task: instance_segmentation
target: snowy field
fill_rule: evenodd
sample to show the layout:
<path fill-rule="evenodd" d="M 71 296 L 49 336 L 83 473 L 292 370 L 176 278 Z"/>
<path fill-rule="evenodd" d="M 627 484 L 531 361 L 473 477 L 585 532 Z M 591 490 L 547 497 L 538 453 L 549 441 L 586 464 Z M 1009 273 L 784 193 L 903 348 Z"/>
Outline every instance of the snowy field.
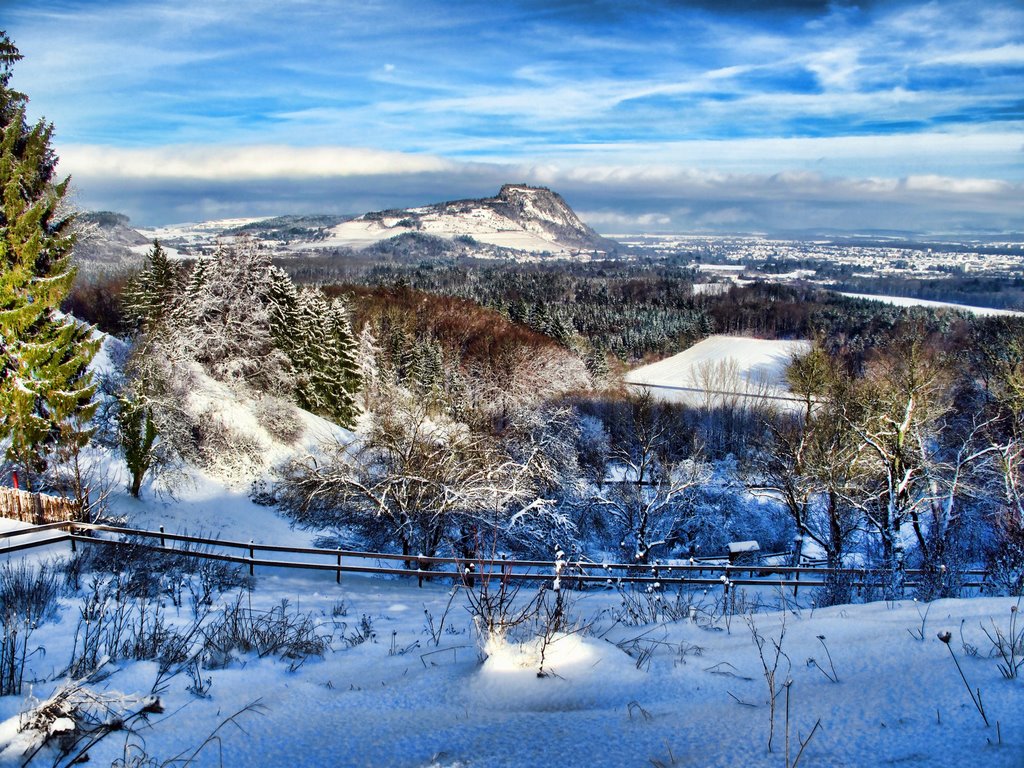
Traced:
<path fill-rule="evenodd" d="M 164 681 L 163 710 L 134 735 L 114 734 L 90 750 L 91 764 L 152 765 L 192 752 L 223 724 L 192 766 L 464 768 L 576 766 L 785 766 L 785 686 L 790 679 L 790 762 L 820 720 L 799 761 L 801 766 L 1020 766 L 1024 749 L 1024 679 L 1004 680 L 982 628 L 1008 630 L 1015 600 L 1007 598 L 945 600 L 922 606 L 913 600 L 813 609 L 814 590 L 802 589 L 798 601 L 772 587 L 740 588 L 734 612 L 727 611 L 721 588 L 633 598 L 631 614 L 615 589 L 570 592 L 568 631 L 553 635 L 541 667 L 536 639 L 544 624 L 528 622 L 510 642 L 482 642 L 470 615 L 468 591 L 449 584 L 345 575 L 339 586 L 331 573 L 258 569 L 252 591 L 233 587 L 215 596 L 204 626 L 209 627 L 239 599 L 259 613 L 275 609 L 297 622 L 307 615 L 326 648 L 304 659 L 236 651 L 224 658 L 205 654 L 192 675 L 185 670 Z M 314 534 L 293 529 L 270 508 L 255 505 L 237 488 L 195 471 L 174 498 L 134 500 L 118 491 L 112 506 L 130 525 L 215 534 L 223 539 L 304 545 Z M 51 696 L 64 681 L 91 577 L 85 576 L 79 593 L 60 598 L 58 616 L 40 624 L 30 639 L 25 695 L 0 699 L 0 765 L 20 765 L 31 732 L 19 731 L 19 713 Z M 158 675 L 156 662 L 116 660 L 105 667 L 111 675 L 93 687 L 117 703 L 147 696 Z M 765 661 L 775 670 L 778 695 L 772 751 L 767 748 L 771 712 L 762 662 L 748 620 L 765 641 Z M 937 632 L 952 632 L 952 644 L 972 688 L 980 689 L 990 726 L 985 725 Z M 187 599 L 177 608 L 166 591 L 159 599 L 165 622 L 184 628 L 194 619 Z M 29 554 L 34 563 L 69 555 L 65 543 Z M 773 641 L 783 649 L 775 666 Z"/>
<path fill-rule="evenodd" d="M 991 316 L 1024 316 L 1024 312 L 973 306 L 914 298 L 885 296 L 880 295 L 840 292 L 840 295 L 850 298 L 877 301 L 900 307 L 922 307 L 938 309 L 943 308 L 953 309 L 984 317 Z"/>
<path fill-rule="evenodd" d="M 464 594 L 444 586 L 346 576 L 340 587 L 330 578 L 282 573 L 262 574 L 248 599 L 257 610 L 286 604 L 289 615 L 311 614 L 320 634 L 331 637 L 329 650 L 298 665 L 286 659 L 239 654 L 221 669 L 202 669 L 203 697 L 188 691 L 194 680 L 183 673 L 169 679 L 161 700 L 166 710 L 127 742 L 159 761 L 194 750 L 228 716 L 256 704 L 222 729 L 193 764 L 205 766 L 359 766 L 434 767 L 699 765 L 704 766 L 786 766 L 785 681 L 789 684 L 790 760 L 820 720 L 800 760 L 803 766 L 1020 766 L 1024 748 L 1024 681 L 1003 679 L 980 627 L 1008 626 L 1012 599 L 943 600 L 924 607 L 909 600 L 813 610 L 807 606 L 757 613 L 749 620 L 765 640 L 765 659 L 772 667 L 775 641 L 783 650 L 776 671 L 779 694 L 772 753 L 767 748 L 770 712 L 764 670 L 750 627 L 741 615 L 722 615 L 719 594 L 698 592 L 682 599 L 697 606 L 696 619 L 633 625 L 620 620 L 621 604 L 614 590 L 575 595 L 571 613 L 580 632 L 556 636 L 548 648 L 542 677 L 535 644 L 490 644 L 486 658 L 476 642 Z M 46 649 L 29 660 L 33 696 L 45 699 L 56 686 L 70 653 L 79 603 L 66 598 L 59 622 L 40 626 L 31 642 Z M 154 662 L 116 662 L 102 690 L 146 695 L 157 675 Z M 953 632 L 953 647 L 972 686 L 980 689 L 990 726 L 986 728 L 937 632 Z M 117 733 L 90 751 L 93 765 L 108 765 L 125 754 L 125 738 Z M 0 726 L 0 740 L 12 742 L 0 763 L 18 765 L 16 720 Z M 25 702 L 11 696 L 0 700 L 0 717 L 14 717 Z M 190 610 L 167 608 L 170 619 L 187 624 Z M 978 648 L 976 656 L 965 655 L 964 644 Z M 234 598 L 220 597 L 215 612 Z"/>
<path fill-rule="evenodd" d="M 760 402 L 791 408 L 795 401 L 785 382 L 784 371 L 794 357 L 809 351 L 811 343 L 804 341 L 767 340 L 744 337 L 715 335 L 708 338 L 679 354 L 629 372 L 624 380 L 634 390 L 648 390 L 658 399 L 700 407 L 715 406 L 741 402 L 749 404 Z"/>

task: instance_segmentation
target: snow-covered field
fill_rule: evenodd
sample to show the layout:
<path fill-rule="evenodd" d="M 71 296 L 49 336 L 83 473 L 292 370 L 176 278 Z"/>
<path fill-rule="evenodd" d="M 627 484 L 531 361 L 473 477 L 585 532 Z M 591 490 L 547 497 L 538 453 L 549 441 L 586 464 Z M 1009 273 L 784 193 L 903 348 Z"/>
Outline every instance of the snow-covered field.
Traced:
<path fill-rule="evenodd" d="M 160 697 L 164 710 L 134 735 L 114 734 L 90 750 L 91 763 L 150 765 L 191 753 L 224 723 L 191 766 L 464 768 L 510 766 L 786 766 L 785 689 L 789 679 L 790 762 L 820 720 L 800 760 L 800 766 L 1020 766 L 1024 748 L 1024 679 L 1004 680 L 982 628 L 1009 628 L 1014 599 L 984 598 L 917 604 L 913 600 L 813 609 L 814 590 L 801 591 L 798 604 L 771 586 L 739 592 L 735 613 L 727 613 L 720 587 L 680 595 L 681 620 L 640 623 L 625 618 L 621 596 L 613 589 L 571 593 L 570 626 L 578 631 L 557 635 L 546 651 L 542 678 L 533 626 L 517 642 L 478 642 L 465 589 L 452 590 L 451 584 L 345 575 L 339 586 L 331 573 L 259 569 L 253 589 L 241 593 L 244 607 L 311 617 L 318 634 L 330 639 L 325 653 L 302 661 L 239 652 L 215 665 L 205 656 L 194 678 L 185 671 L 168 679 Z M 295 530 L 271 508 L 254 505 L 236 484 L 194 471 L 175 497 L 132 499 L 117 489 L 111 506 L 133 526 L 214 534 L 222 539 L 296 545 L 310 544 L 315 533 Z M 57 620 L 42 623 L 31 637 L 24 696 L 0 697 L 0 765 L 19 765 L 30 734 L 19 731 L 19 714 L 59 689 L 72 653 L 85 593 L 61 598 Z M 149 694 L 158 674 L 154 661 L 119 661 L 109 664 L 110 677 L 93 687 L 116 702 Z M 774 641 L 780 644 L 773 751 L 768 752 L 769 695 L 760 656 L 744 614 L 750 612 L 771 667 Z M 991 726 L 986 728 L 937 632 L 953 632 L 953 645 L 972 688 L 980 689 Z M 164 618 L 187 627 L 193 616 L 187 601 L 178 609 L 164 593 Z M 233 588 L 216 597 L 207 625 L 226 612 L 240 592 Z M 29 554 L 34 562 L 69 555 L 65 543 Z M 759 344 L 763 365 L 775 359 Z"/>
<path fill-rule="evenodd" d="M 914 298 L 840 292 L 840 295 L 857 299 L 863 299 L 881 302 L 900 307 L 913 307 L 917 306 L 938 309 L 943 308 L 954 309 L 979 316 L 1024 316 L 1024 312 L 973 306 Z"/>
<path fill-rule="evenodd" d="M 809 351 L 810 343 L 806 341 L 768 340 L 740 337 L 716 335 L 702 341 L 681 353 L 655 363 L 635 369 L 625 375 L 625 382 L 635 390 L 645 389 L 661 400 L 684 403 L 693 406 L 713 406 L 738 400 L 746 403 L 763 402 L 784 407 L 789 406 L 795 401 L 783 378 L 785 370 L 794 357 Z"/>
<path fill-rule="evenodd" d="M 786 766 L 786 697 L 784 683 L 789 681 L 790 762 L 820 719 L 799 763 L 805 766 L 1019 766 L 1024 752 L 1024 681 L 1003 679 L 980 627 L 1008 626 L 1012 599 L 943 600 L 924 607 L 909 600 L 813 610 L 807 606 L 753 614 L 751 621 L 765 641 L 766 661 L 772 666 L 774 640 L 783 650 L 777 670 L 778 703 L 772 753 L 767 750 L 770 712 L 764 670 L 749 627 L 741 615 L 723 616 L 714 594 L 694 593 L 697 619 L 632 626 L 616 621 L 620 598 L 613 590 L 577 595 L 571 613 L 582 631 L 557 637 L 548 649 L 542 678 L 534 645 L 492 644 L 487 658 L 478 650 L 464 596 L 443 585 L 346 577 L 339 587 L 330 575 L 262 574 L 249 599 L 257 609 L 287 604 L 288 612 L 313 614 L 321 633 L 332 637 L 330 650 L 291 671 L 289 660 L 240 655 L 225 668 L 201 670 L 209 683 L 205 699 L 189 693 L 189 676 L 172 677 L 162 698 L 166 711 L 131 739 L 159 761 L 193 749 L 230 715 L 256 702 L 258 711 L 244 713 L 201 753 L 194 765 L 265 766 L 589 766 L 699 765 L 704 766 Z M 40 627 L 31 641 L 46 649 L 29 660 L 33 694 L 44 699 L 54 688 L 69 657 L 78 604 L 67 600 L 59 622 Z M 157 674 L 153 662 L 118 662 L 104 690 L 146 694 Z M 991 726 L 986 728 L 938 634 L 941 630 L 953 632 L 953 647 L 972 686 L 980 690 Z M 91 751 L 93 765 L 107 765 L 123 755 L 125 739 L 117 733 Z M 25 703 L 11 696 L 0 700 L 0 716 L 12 718 Z M 0 726 L 0 738 L 17 739 L 12 725 Z M 965 643 L 978 647 L 977 656 L 965 655 L 960 633 Z M 188 609 L 168 614 L 187 622 Z M 0 754 L 8 765 L 19 762 L 10 754 Z M 444 616 L 446 628 L 431 636 Z"/>

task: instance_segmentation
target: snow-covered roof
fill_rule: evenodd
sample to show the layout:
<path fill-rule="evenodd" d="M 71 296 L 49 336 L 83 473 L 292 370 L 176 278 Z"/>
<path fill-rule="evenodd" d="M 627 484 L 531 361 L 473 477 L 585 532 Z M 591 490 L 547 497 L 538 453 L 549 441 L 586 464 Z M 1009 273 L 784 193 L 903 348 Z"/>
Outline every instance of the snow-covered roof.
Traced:
<path fill-rule="evenodd" d="M 748 541 L 744 541 L 730 542 L 727 546 L 730 554 L 739 554 L 760 551 L 759 543 L 755 540 L 750 540 Z"/>

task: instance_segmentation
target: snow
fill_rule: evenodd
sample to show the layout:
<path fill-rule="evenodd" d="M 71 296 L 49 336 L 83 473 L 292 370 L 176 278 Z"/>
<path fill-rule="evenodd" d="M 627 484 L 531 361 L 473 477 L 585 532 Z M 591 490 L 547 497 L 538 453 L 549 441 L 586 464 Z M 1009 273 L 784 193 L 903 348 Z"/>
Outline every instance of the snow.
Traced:
<path fill-rule="evenodd" d="M 938 309 L 944 308 L 957 310 L 984 317 L 993 316 L 1024 316 L 1024 312 L 973 306 L 954 303 L 936 301 L 906 297 L 899 297 L 870 294 L 851 293 L 841 292 L 840 295 L 850 298 L 876 301 L 900 307 L 922 307 Z"/>
<path fill-rule="evenodd" d="M 626 374 L 623 380 L 635 390 L 646 389 L 659 399 L 696 406 L 720 404 L 737 400 L 743 403 L 767 402 L 775 406 L 794 407 L 795 399 L 785 382 L 784 371 L 793 358 L 810 350 L 810 342 L 799 340 L 767 340 L 744 337 L 716 335 L 708 338 L 681 353 L 655 363 L 635 369 Z"/>
<path fill-rule="evenodd" d="M 348 577 L 337 587 L 330 577 L 273 575 L 261 577 L 251 599 L 256 607 L 271 607 L 286 597 L 298 611 L 315 613 L 323 631 L 335 635 L 333 650 L 291 672 L 286 661 L 245 657 L 223 669 L 202 671 L 212 680 L 207 700 L 190 695 L 186 676 L 172 678 L 163 699 L 168 713 L 143 732 L 148 753 L 163 759 L 195 747 L 227 716 L 258 700 L 262 712 L 240 715 L 239 726 L 222 729 L 219 745 L 202 752 L 195 765 L 303 766 L 547 766 L 554 762 L 592 766 L 641 766 L 674 755 L 680 765 L 773 767 L 783 764 L 784 722 L 780 703 L 773 754 L 767 751 L 767 692 L 757 652 L 742 616 L 709 615 L 713 598 L 693 594 L 702 619 L 629 628 L 611 620 L 618 596 L 612 591 L 580 594 L 572 611 L 586 629 L 556 636 L 545 655 L 549 676 L 538 677 L 537 642 L 492 644 L 484 661 L 474 646 L 470 618 L 458 593 L 437 647 L 426 632 L 423 609 L 440 618 L 450 597 L 447 585 Z M 791 678 L 791 739 L 806 737 L 819 717 L 822 726 L 806 749 L 802 765 L 1017 766 L 1024 747 L 1024 684 L 1002 679 L 992 658 L 965 656 L 958 645 L 961 622 L 966 641 L 985 648 L 980 626 L 993 619 L 1005 625 L 1011 599 L 940 600 L 929 607 L 922 641 L 907 632 L 921 626 L 923 608 L 912 601 L 846 606 L 814 611 L 807 607 L 756 614 L 753 620 L 762 636 L 778 638 L 785 624 L 780 679 Z M 58 670 L 75 619 L 69 606 L 61 623 L 42 626 L 32 638 L 48 650 L 31 661 L 34 677 Z M 999 721 L 1003 744 L 998 747 L 995 727 L 985 728 L 936 632 L 951 630 L 969 682 L 982 690 L 989 719 Z M 144 696 L 155 672 L 153 663 L 122 663 L 108 685 Z M 364 615 L 370 618 L 376 638 L 350 648 L 338 641 Z M 105 765 L 121 754 L 122 742 L 115 738 L 91 750 L 94 764 Z M 827 668 L 823 636 L 840 682 L 830 682 L 810 659 Z M 17 739 L 9 721 L 0 726 L 0 739 Z M 47 696 L 54 681 L 36 684 L 35 696 Z M 340 600 L 349 608 L 346 616 L 331 615 Z M 13 717 L 15 700 L 5 699 L 3 712 Z"/>
<path fill-rule="evenodd" d="M 727 614 L 721 587 L 684 594 L 695 619 L 629 627 L 617 618 L 621 599 L 615 590 L 563 591 L 569 600 L 569 623 L 544 650 L 544 676 L 539 676 L 541 644 L 530 631 L 478 643 L 464 590 L 444 583 L 345 575 L 338 586 L 332 573 L 257 569 L 255 588 L 244 599 L 260 610 L 288 603 L 288 611 L 313 614 L 322 634 L 332 635 L 330 651 L 295 668 L 286 660 L 242 655 L 225 668 L 200 670 L 211 682 L 205 699 L 192 695 L 187 674 L 171 678 L 162 697 L 166 711 L 140 733 L 146 752 L 159 762 L 194 750 L 224 719 L 256 702 L 260 708 L 240 714 L 192 764 L 198 766 L 240 765 L 276 767 L 363 766 L 495 768 L 550 765 L 641 766 L 677 759 L 679 765 L 766 767 L 784 765 L 783 706 L 777 715 L 774 753 L 766 750 L 769 710 L 760 659 L 742 615 L 744 605 L 768 605 L 752 617 L 761 635 L 778 639 L 784 626 L 782 679 L 791 678 L 791 738 L 806 737 L 820 717 L 821 727 L 806 748 L 800 765 L 1019 766 L 1024 749 L 1024 681 L 1002 679 L 981 627 L 1008 626 L 1012 598 L 945 599 L 923 607 L 912 600 L 813 609 L 813 590 L 805 589 L 782 610 L 778 588 L 739 588 L 735 615 Z M 211 533 L 224 539 L 298 545 L 311 542 L 313 532 L 296 531 L 272 509 L 254 505 L 236 485 L 194 470 L 176 496 L 130 498 L 118 487 L 113 504 L 133 525 Z M 31 656 L 26 676 L 36 699 L 46 699 L 57 687 L 70 654 L 81 598 L 64 598 L 59 621 L 41 624 L 30 643 L 46 650 Z M 157 676 L 154 662 L 118 662 L 103 687 L 114 699 L 143 700 Z M 32 739 L 18 728 L 17 715 L 29 702 L 19 697 L 0 698 L 0 764 L 13 764 Z M 970 684 L 981 689 L 989 719 L 1000 724 L 1001 746 L 994 726 L 986 729 L 936 632 L 949 630 Z M 107 765 L 123 755 L 123 737 L 113 737 L 91 749 L 92 764 Z M 365 615 L 374 635 L 363 643 L 347 642 Z M 192 612 L 167 605 L 168 620 L 187 625 Z M 823 636 L 840 682 L 832 683 L 817 666 L 828 669 Z M 67 544 L 29 555 L 36 560 L 67 554 Z M 964 642 L 980 649 L 976 657 L 965 654 L 959 638 L 962 627 Z M 217 611 L 234 598 L 229 592 L 216 601 Z M 431 634 L 444 617 L 444 630 Z"/>
<path fill-rule="evenodd" d="M 717 296 L 728 292 L 733 283 L 721 282 L 716 283 L 693 283 L 692 290 L 694 295 Z"/>
<path fill-rule="evenodd" d="M 568 252 L 554 237 L 542 231 L 529 231 L 518 225 L 485 209 L 476 209 L 457 215 L 447 215 L 427 214 L 421 220 L 421 228 L 397 226 L 397 220 L 378 221 L 358 219 L 340 224 L 330 230 L 326 239 L 313 243 L 303 244 L 303 248 L 335 248 L 341 246 L 363 248 L 386 239 L 410 232 L 419 232 L 451 240 L 462 235 L 468 235 L 480 242 L 500 247 L 537 253 L 544 252 L 559 254 Z"/>

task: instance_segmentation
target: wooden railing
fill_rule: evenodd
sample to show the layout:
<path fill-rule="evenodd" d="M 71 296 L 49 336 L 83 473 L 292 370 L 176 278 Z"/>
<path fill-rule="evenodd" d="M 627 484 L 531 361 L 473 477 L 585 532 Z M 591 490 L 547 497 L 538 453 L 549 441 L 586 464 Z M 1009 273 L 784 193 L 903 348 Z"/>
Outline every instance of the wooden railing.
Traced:
<path fill-rule="evenodd" d="M 414 577 L 420 581 L 443 578 L 467 585 L 486 578 L 539 582 L 553 580 L 556 569 L 555 561 L 475 557 L 435 557 L 235 541 L 196 536 L 89 523 L 66 521 L 0 533 L 0 555 L 69 542 L 74 552 L 81 546 L 142 547 L 149 551 L 235 563 L 248 568 L 253 575 L 257 567 L 324 571 L 334 573 L 339 584 L 344 573 Z M 775 586 L 794 589 L 825 586 L 832 579 L 843 578 L 852 589 L 863 590 L 884 586 L 888 574 L 881 569 L 767 565 L 756 563 L 732 564 L 700 562 L 677 564 L 650 564 L 608 563 L 577 559 L 558 563 L 561 583 L 575 587 L 627 584 L 668 587 L 686 585 L 723 588 L 727 592 L 731 586 Z M 961 588 L 985 589 L 987 571 L 975 569 L 960 572 Z M 907 569 L 905 587 L 917 587 L 924 570 Z M 41 534 L 49 534 L 26 542 L 10 543 L 17 538 Z"/>

